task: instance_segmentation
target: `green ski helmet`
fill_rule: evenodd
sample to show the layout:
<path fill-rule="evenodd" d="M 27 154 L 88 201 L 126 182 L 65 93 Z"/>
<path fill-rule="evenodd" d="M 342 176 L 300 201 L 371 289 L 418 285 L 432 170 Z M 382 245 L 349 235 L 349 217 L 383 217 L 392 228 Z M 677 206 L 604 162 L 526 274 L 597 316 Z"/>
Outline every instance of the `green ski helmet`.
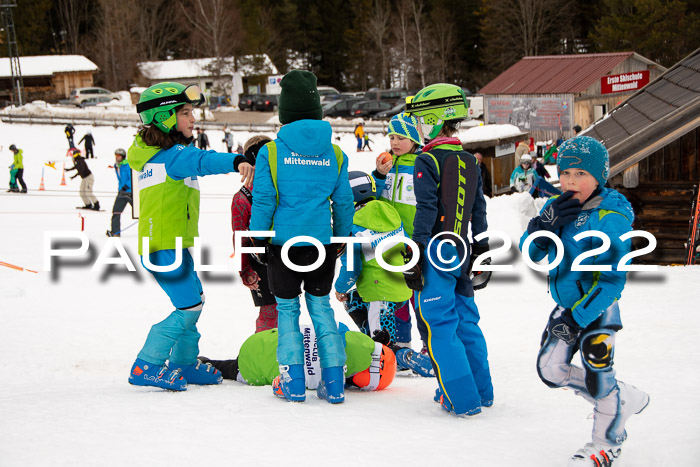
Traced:
<path fill-rule="evenodd" d="M 161 82 L 150 87 L 141 94 L 137 107 L 137 111 L 141 120 L 144 125 L 154 124 L 158 128 L 165 133 L 170 133 L 177 123 L 176 112 L 176 108 L 187 103 L 197 106 L 207 102 L 199 86 L 193 85 L 186 86 L 182 84 L 173 82 Z"/>
<path fill-rule="evenodd" d="M 434 139 L 442 129 L 446 121 L 465 119 L 468 115 L 468 102 L 462 89 L 458 86 L 445 83 L 438 83 L 426 87 L 419 91 L 415 96 L 407 98 L 406 113 L 417 117 L 420 124 L 426 141 Z"/>

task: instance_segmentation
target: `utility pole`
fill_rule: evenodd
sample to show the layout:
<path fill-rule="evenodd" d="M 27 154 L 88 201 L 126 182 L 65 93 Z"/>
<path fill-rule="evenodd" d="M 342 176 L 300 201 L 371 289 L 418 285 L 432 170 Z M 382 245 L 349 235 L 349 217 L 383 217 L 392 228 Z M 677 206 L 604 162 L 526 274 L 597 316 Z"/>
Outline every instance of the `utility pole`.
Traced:
<path fill-rule="evenodd" d="M 11 101 L 17 105 L 23 105 L 23 81 L 21 71 L 19 56 L 18 46 L 16 38 L 15 29 L 12 12 L 12 8 L 17 6 L 16 0 L 0 0 L 0 12 L 2 15 L 3 25 L 8 45 L 8 55 L 10 62 L 12 89 Z"/>

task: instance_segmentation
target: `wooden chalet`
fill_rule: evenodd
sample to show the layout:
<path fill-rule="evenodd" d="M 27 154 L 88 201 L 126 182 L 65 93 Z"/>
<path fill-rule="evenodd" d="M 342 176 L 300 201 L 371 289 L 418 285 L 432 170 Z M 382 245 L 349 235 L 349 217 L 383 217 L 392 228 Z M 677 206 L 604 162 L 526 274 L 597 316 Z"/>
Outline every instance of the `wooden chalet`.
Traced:
<path fill-rule="evenodd" d="M 685 264 L 690 215 L 694 192 L 700 183 L 700 49 L 698 49 L 650 83 L 582 133 L 605 143 L 610 155 L 610 174 L 609 185 L 624 194 L 634 206 L 636 216 L 634 228 L 652 233 L 658 241 L 655 251 L 640 258 L 640 262 L 664 265 L 673 264 Z M 637 239 L 634 246 L 640 248 L 647 245 L 647 240 Z"/>

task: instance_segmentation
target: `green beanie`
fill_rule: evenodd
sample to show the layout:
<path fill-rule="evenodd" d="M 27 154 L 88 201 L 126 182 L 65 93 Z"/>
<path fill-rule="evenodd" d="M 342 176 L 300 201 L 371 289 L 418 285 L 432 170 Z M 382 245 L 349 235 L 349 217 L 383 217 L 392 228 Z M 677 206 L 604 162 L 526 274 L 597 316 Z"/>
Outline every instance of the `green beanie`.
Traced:
<path fill-rule="evenodd" d="M 301 70 L 292 70 L 285 75 L 280 82 L 281 92 L 279 100 L 279 119 L 282 124 L 287 124 L 298 120 L 307 119 L 321 120 L 323 115 L 319 94 L 316 87 L 317 79 L 313 73 Z"/>

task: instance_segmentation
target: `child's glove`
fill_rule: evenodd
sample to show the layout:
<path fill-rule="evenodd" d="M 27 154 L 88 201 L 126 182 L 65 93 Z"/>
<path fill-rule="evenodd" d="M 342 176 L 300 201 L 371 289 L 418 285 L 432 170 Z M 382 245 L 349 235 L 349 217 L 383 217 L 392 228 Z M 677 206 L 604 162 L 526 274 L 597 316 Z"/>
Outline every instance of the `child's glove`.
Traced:
<path fill-rule="evenodd" d="M 556 318 L 551 318 L 548 327 L 550 333 L 559 339 L 570 345 L 574 343 L 578 338 L 582 330 L 582 328 L 578 325 L 573 317 L 571 309 L 567 308 Z"/>
<path fill-rule="evenodd" d="M 470 257 L 470 261 L 469 270 L 471 274 L 472 285 L 474 290 L 479 290 L 486 287 L 490 279 L 492 272 L 490 271 L 484 271 L 472 272 L 472 269 L 475 259 L 479 256 L 489 251 L 489 247 L 488 243 L 481 244 L 477 243 L 472 244 L 472 253 Z M 483 266 L 491 263 L 491 258 L 487 258 L 482 261 Z"/>
<path fill-rule="evenodd" d="M 410 269 L 403 272 L 404 278 L 408 287 L 413 290 L 421 291 L 423 290 L 424 282 L 422 271 L 422 264 L 424 253 L 424 247 L 418 242 L 418 251 L 414 252 L 410 247 L 407 247 L 407 251 L 401 253 L 404 259 L 404 264 L 410 262 L 414 254 L 418 254 L 418 262 Z"/>
<path fill-rule="evenodd" d="M 391 342 L 391 337 L 390 333 L 386 330 L 385 329 L 381 329 L 381 330 L 374 331 L 374 336 L 371 337 L 374 341 L 388 346 Z"/>
<path fill-rule="evenodd" d="M 536 218 L 537 230 L 547 230 L 553 232 L 573 221 L 578 217 L 582 209 L 582 204 L 577 199 L 571 199 L 575 192 L 565 192 L 550 203 L 548 207 Z M 528 226 L 528 232 L 530 232 L 530 226 Z"/>
<path fill-rule="evenodd" d="M 240 275 L 244 286 L 252 290 L 257 290 L 259 286 L 258 284 L 260 280 L 259 275 L 250 267 L 240 272 Z"/>

